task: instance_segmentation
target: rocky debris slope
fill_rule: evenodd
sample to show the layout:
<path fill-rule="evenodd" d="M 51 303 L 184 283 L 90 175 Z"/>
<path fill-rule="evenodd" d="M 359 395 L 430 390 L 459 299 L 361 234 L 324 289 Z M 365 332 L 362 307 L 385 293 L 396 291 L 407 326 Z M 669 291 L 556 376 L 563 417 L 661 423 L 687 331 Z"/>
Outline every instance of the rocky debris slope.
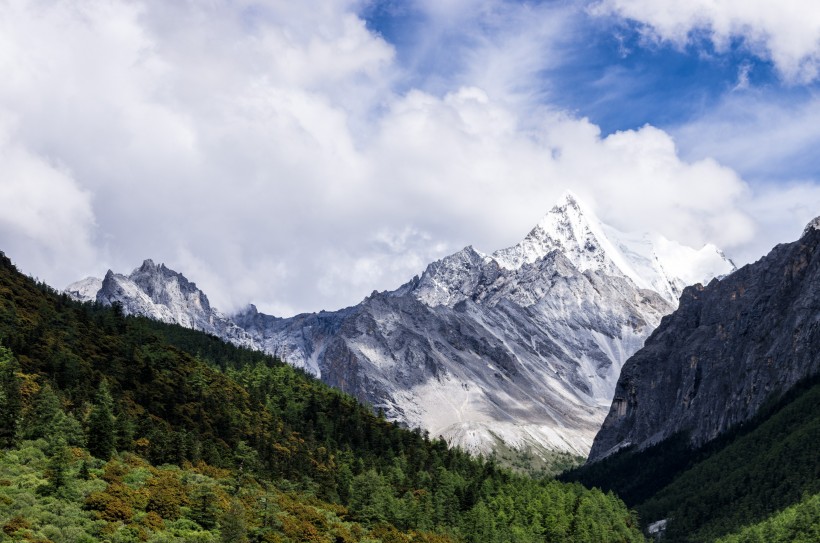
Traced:
<path fill-rule="evenodd" d="M 685 289 L 678 309 L 664 320 L 646 343 L 625 365 L 618 381 L 610 411 L 593 445 L 589 461 L 596 461 L 628 445 L 644 448 L 679 432 L 688 432 L 693 445 L 704 444 L 732 426 L 751 418 L 769 397 L 783 393 L 799 381 L 820 372 L 820 221 L 820 217 L 810 223 L 799 241 L 779 245 L 758 262 L 745 266 L 723 280 Z"/>

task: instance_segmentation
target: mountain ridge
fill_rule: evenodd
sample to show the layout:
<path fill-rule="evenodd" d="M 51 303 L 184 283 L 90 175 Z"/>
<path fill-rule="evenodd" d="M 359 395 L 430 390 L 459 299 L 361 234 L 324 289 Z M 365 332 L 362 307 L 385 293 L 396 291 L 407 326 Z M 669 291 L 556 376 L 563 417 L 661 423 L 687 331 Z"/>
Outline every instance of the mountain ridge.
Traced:
<path fill-rule="evenodd" d="M 166 279 L 167 286 L 156 285 L 142 294 L 155 306 L 169 303 L 161 295 L 179 293 L 174 309 L 192 311 L 197 318 L 189 320 L 199 329 L 222 335 L 216 324 L 235 333 L 227 340 L 277 355 L 384 411 L 388 418 L 425 429 L 475 453 L 489 453 L 497 441 L 538 451 L 557 450 L 585 456 L 606 413 L 621 366 L 674 306 L 666 297 L 654 290 L 639 287 L 631 277 L 645 247 L 629 250 L 622 238 L 618 247 L 608 239 L 600 222 L 569 192 L 539 223 L 572 224 L 583 236 L 541 229 L 543 243 L 510 266 L 514 247 L 487 256 L 470 246 L 428 265 L 423 273 L 393 291 L 375 292 L 356 306 L 281 319 L 259 313 L 254 306 L 222 320 L 208 316 L 194 294 L 184 297 L 184 275 L 161 274 L 163 268 L 152 263 L 147 267 Z M 138 286 L 139 268 L 128 277 L 111 273 L 95 300 L 108 304 L 120 301 L 127 313 L 163 312 L 147 303 L 132 303 L 127 287 Z M 616 265 L 616 261 L 633 262 L 626 272 Z M 723 260 L 723 272 L 734 268 L 729 260 Z M 78 293 L 83 285 L 74 284 L 68 290 Z"/>

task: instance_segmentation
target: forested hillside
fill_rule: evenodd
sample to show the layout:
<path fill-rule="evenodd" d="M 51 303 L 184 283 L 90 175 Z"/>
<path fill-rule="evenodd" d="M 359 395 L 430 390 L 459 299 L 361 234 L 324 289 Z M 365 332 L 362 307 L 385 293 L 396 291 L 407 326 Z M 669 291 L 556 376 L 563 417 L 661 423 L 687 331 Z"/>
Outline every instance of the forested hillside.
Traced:
<path fill-rule="evenodd" d="M 820 540 L 820 494 L 807 495 L 798 503 L 769 518 L 762 522 L 745 528 L 738 533 L 720 538 L 717 543 L 815 543 Z"/>
<path fill-rule="evenodd" d="M 427 542 L 578 541 L 643 541 L 635 519 L 617 497 L 574 484 L 531 480 L 512 474 L 437 441 L 385 421 L 349 397 L 268 356 L 229 346 L 210 336 L 140 318 L 124 317 L 120 310 L 75 302 L 21 275 L 2 254 L 0 264 L 0 537 L 29 541 L 318 541 Z"/>
<path fill-rule="evenodd" d="M 564 474 L 561 478 L 614 491 L 637 510 L 644 523 L 670 518 L 664 541 L 698 542 L 709 541 L 742 530 L 747 526 L 761 522 L 806 497 L 820 493 L 820 461 L 817 454 L 817 445 L 820 441 L 820 378 L 815 377 L 800 383 L 784 396 L 765 405 L 753 419 L 700 448 L 692 449 L 687 435 L 679 435 L 639 452 L 625 450 L 606 459 Z M 820 525 L 819 519 L 802 515 L 792 522 L 794 530 L 812 531 Z M 752 541 L 759 530 L 750 530 L 737 541 Z M 760 541 L 772 541 L 776 539 L 765 537 Z"/>

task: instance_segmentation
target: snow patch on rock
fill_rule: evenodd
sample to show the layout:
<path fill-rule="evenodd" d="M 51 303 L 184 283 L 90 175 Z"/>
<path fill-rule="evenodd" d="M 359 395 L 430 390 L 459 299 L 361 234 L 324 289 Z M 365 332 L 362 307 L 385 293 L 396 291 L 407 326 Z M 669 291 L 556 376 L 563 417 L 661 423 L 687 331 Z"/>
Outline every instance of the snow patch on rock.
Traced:
<path fill-rule="evenodd" d="M 82 302 L 92 302 L 96 300 L 97 293 L 102 286 L 103 280 L 95 277 L 89 277 L 73 283 L 67 286 L 64 291 L 74 300 Z"/>
<path fill-rule="evenodd" d="M 820 216 L 818 216 L 808 223 L 803 232 L 803 237 L 807 234 L 812 230 L 820 230 Z"/>

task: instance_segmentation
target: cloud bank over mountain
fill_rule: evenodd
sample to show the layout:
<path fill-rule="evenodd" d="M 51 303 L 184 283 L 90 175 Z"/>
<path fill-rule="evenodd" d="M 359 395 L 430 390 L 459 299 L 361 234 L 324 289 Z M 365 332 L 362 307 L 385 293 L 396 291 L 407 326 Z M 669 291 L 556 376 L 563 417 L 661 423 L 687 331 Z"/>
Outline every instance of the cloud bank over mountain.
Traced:
<path fill-rule="evenodd" d="M 508 245 L 521 237 L 565 189 L 570 188 L 590 203 L 602 220 L 624 230 L 654 231 L 697 247 L 709 242 L 752 260 L 771 245 L 756 238 L 762 226 L 789 239 L 809 218 L 792 213 L 798 202 L 812 217 L 820 203 L 816 180 L 803 180 L 809 190 L 783 193 L 783 208 L 765 207 L 772 196 L 708 154 L 684 155 L 669 132 L 651 125 L 606 133 L 580 113 L 552 105 L 542 69 L 573 55 L 562 41 L 584 10 L 504 2 L 416 3 L 413 8 L 434 27 L 424 43 L 396 44 L 362 15 L 365 5 L 357 1 L 187 3 L 47 0 L 7 3 L 0 6 L 0 71 L 9 75 L 0 85 L 0 203 L 0 244 L 24 270 L 58 286 L 108 268 L 123 269 L 147 256 L 184 270 L 227 312 L 254 299 L 265 312 L 282 315 L 354 304 L 374 289 L 395 288 L 429 263 L 470 243 L 484 249 Z M 422 49 L 452 52 L 449 65 L 432 67 Z M 465 22 L 463 35 L 454 33 L 459 21 Z"/>

